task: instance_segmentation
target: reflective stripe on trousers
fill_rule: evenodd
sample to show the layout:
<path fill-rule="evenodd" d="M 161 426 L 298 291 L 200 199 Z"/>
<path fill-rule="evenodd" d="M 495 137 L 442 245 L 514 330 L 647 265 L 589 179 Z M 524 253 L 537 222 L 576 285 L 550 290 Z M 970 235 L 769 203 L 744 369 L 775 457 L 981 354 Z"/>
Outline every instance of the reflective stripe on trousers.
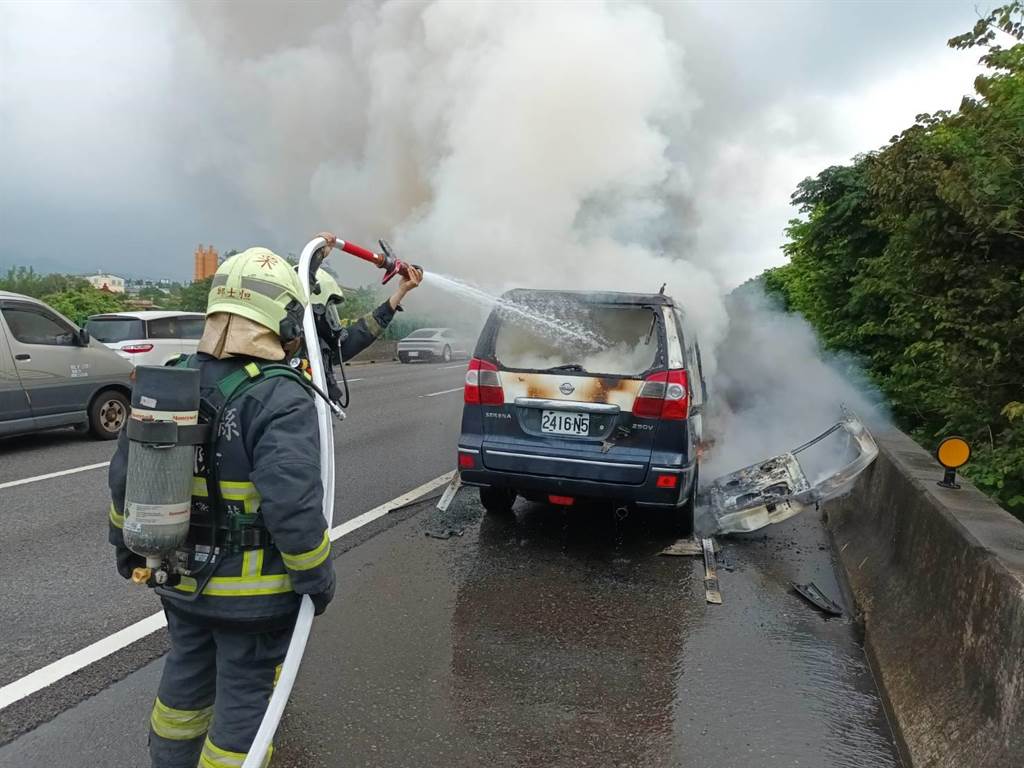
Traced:
<path fill-rule="evenodd" d="M 219 748 L 207 737 L 203 747 L 199 763 L 199 768 L 241 768 L 248 753 L 233 752 Z M 273 750 L 271 745 L 261 766 L 265 768 L 269 765 Z"/>
<path fill-rule="evenodd" d="M 213 705 L 195 710 L 175 709 L 164 704 L 158 697 L 155 702 L 151 715 L 150 724 L 154 733 L 164 738 L 172 740 L 183 740 L 194 739 L 205 735 L 209 728 L 213 714 Z"/>

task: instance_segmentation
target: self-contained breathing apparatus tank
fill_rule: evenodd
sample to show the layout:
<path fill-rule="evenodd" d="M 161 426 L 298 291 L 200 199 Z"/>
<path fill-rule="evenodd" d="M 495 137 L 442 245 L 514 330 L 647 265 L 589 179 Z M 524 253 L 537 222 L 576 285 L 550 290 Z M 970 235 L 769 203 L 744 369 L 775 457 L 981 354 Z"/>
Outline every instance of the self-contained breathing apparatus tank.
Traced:
<path fill-rule="evenodd" d="M 169 573 L 164 566 L 185 543 L 189 531 L 195 446 L 180 433 L 197 430 L 200 399 L 200 375 L 198 370 L 180 367 L 139 366 L 135 370 L 131 417 L 127 427 L 129 442 L 123 530 L 125 546 L 133 552 L 146 558 L 146 569 L 138 569 L 133 578 L 137 583 L 152 580 L 157 584 L 165 583 Z"/>

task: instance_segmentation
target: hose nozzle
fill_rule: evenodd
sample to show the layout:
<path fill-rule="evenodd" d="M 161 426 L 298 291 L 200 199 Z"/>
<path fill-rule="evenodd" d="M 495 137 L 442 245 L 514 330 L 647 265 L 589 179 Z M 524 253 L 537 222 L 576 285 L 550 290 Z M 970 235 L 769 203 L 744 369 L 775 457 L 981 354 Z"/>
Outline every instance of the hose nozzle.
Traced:
<path fill-rule="evenodd" d="M 383 240 L 378 241 L 381 249 L 381 253 L 377 253 L 350 242 L 337 240 L 335 245 L 343 251 L 372 263 L 379 268 L 384 270 L 385 274 L 382 280 L 382 284 L 386 284 L 397 274 L 407 278 L 409 265 L 419 269 L 418 265 L 411 265 L 397 258 L 394 254 L 389 244 Z"/>

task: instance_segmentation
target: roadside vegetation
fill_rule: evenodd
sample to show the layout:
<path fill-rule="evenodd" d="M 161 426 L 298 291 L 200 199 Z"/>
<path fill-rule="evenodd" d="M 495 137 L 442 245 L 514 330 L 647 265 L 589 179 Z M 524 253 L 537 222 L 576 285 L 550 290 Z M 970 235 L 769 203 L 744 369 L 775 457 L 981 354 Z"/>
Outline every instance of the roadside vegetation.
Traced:
<path fill-rule="evenodd" d="M 0 290 L 14 292 L 40 299 L 76 323 L 82 325 L 89 315 L 106 312 L 123 311 L 127 306 L 123 296 L 96 289 L 83 278 L 69 275 L 55 274 L 38 274 L 30 267 L 16 267 L 8 270 L 5 276 L 0 276 Z"/>
<path fill-rule="evenodd" d="M 931 450 L 945 435 L 962 435 L 972 443 L 974 453 L 964 473 L 1015 515 L 1024 519 L 1024 41 L 1024 12 L 1018 1 L 995 10 L 968 33 L 948 41 L 951 48 L 982 48 L 986 72 L 976 80 L 976 95 L 964 99 L 958 111 L 925 114 L 882 149 L 857 157 L 850 165 L 830 167 L 801 183 L 792 197 L 804 216 L 791 222 L 785 251 L 790 263 L 764 273 L 765 289 L 808 319 L 828 348 L 855 354 L 887 397 L 898 425 Z"/>

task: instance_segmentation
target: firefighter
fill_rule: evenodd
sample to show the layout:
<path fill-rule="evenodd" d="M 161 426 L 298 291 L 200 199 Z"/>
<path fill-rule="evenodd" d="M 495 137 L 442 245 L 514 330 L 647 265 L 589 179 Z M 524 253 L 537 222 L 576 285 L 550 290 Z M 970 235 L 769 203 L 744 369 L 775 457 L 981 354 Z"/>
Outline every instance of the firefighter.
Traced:
<path fill-rule="evenodd" d="M 326 370 L 327 390 L 332 400 L 339 401 L 342 394 L 333 373 L 333 367 L 341 365 L 365 349 L 382 334 L 398 311 L 402 311 L 401 302 L 406 293 L 419 285 L 422 279 L 422 271 L 410 265 L 408 269 L 409 276 L 402 279 L 396 292 L 386 301 L 348 326 L 343 325 L 338 310 L 344 299 L 342 289 L 334 277 L 324 269 L 317 270 L 315 283 L 310 291 Z"/>
<path fill-rule="evenodd" d="M 196 355 L 183 363 L 199 369 L 202 402 L 216 414 L 217 432 L 206 447 L 196 447 L 187 573 L 162 596 L 171 645 L 150 719 L 149 751 L 154 768 L 223 768 L 241 766 L 259 727 L 286 652 L 302 595 L 310 595 L 319 616 L 333 598 L 335 583 L 330 541 L 323 513 L 316 410 L 309 387 L 298 372 L 277 364 L 298 353 L 302 342 L 303 292 L 296 273 L 283 258 L 264 248 L 252 248 L 223 262 L 213 278 L 204 330 Z M 123 536 L 128 440 L 122 432 L 109 472 L 111 495 L 109 541 L 115 546 L 118 572 L 127 579 L 145 561 L 125 548 Z M 403 280 L 379 321 L 386 326 L 403 296 L 420 282 L 415 277 Z M 200 581 L 213 544 L 215 568 Z"/>

